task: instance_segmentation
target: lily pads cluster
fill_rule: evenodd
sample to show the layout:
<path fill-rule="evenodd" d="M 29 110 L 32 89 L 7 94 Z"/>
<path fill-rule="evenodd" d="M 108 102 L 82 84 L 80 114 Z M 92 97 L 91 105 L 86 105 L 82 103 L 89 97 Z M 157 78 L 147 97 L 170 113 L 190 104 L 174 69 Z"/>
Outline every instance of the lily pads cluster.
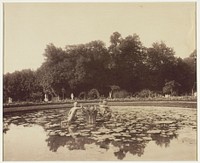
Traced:
<path fill-rule="evenodd" d="M 85 145 L 95 144 L 97 148 L 102 148 L 107 150 L 113 147 L 117 149 L 113 154 L 119 159 L 123 159 L 128 151 L 131 154 L 140 156 L 144 153 L 144 149 L 149 141 L 154 141 L 158 145 L 168 147 L 172 138 L 178 138 L 179 130 L 185 127 L 190 127 L 196 131 L 196 111 L 188 109 L 164 108 L 148 108 L 118 107 L 111 107 L 112 111 L 112 117 L 107 122 L 97 114 L 96 119 L 96 123 L 88 123 L 87 117 L 80 113 L 78 113 L 76 120 L 70 124 L 66 123 L 67 113 L 66 109 L 48 110 L 21 114 L 19 113 L 15 113 L 11 115 L 4 115 L 4 133 L 9 130 L 9 124 L 23 125 L 25 127 L 30 127 L 33 125 L 42 125 L 47 135 L 46 143 L 51 151 L 56 152 L 58 148 L 62 146 L 67 148 L 70 150 L 86 150 Z"/>

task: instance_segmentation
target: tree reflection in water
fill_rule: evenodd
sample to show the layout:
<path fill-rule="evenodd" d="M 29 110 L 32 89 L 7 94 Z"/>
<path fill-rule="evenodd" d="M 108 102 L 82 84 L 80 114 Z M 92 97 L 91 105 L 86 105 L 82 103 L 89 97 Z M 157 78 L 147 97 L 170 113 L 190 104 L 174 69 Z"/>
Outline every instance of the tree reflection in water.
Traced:
<path fill-rule="evenodd" d="M 154 141 L 155 139 L 155 143 L 160 146 L 163 147 L 164 146 L 165 147 L 169 147 L 170 143 L 171 140 L 178 137 L 176 136 L 178 135 L 173 135 L 166 137 L 164 137 L 159 135 L 155 135 L 153 136 L 152 137 Z"/>
<path fill-rule="evenodd" d="M 55 152 L 61 147 L 65 147 L 69 150 L 87 150 L 85 144 L 95 144 L 97 148 L 102 148 L 108 150 L 113 146 L 117 148 L 117 150 L 113 152 L 114 156 L 121 160 L 125 158 L 127 153 L 141 157 L 144 153 L 144 149 L 149 141 L 155 141 L 156 144 L 162 147 L 169 147 L 171 139 L 177 138 L 176 131 L 178 130 L 181 123 L 183 120 L 182 128 L 184 124 L 188 124 L 184 122 L 191 120 L 182 113 L 180 118 L 176 120 L 176 117 L 171 110 L 167 112 L 166 109 L 164 113 L 160 113 L 160 110 L 156 112 L 156 110 L 147 110 L 143 111 L 122 109 L 120 107 L 113 112 L 113 117 L 109 121 L 105 122 L 97 118 L 97 123 L 92 126 L 86 124 L 84 117 L 78 116 L 76 121 L 70 125 L 62 126 L 60 122 L 64 120 L 67 114 L 67 110 L 62 109 L 39 111 L 23 113 L 15 113 L 9 114 L 4 116 L 4 128 L 3 132 L 9 131 L 9 125 L 11 124 L 22 125 L 26 127 L 31 127 L 32 124 L 36 124 L 42 126 L 47 134 L 47 140 L 46 138 L 47 145 L 50 151 Z M 168 124 L 166 126 L 164 122 Z M 168 114 L 171 116 L 166 116 Z"/>
<path fill-rule="evenodd" d="M 123 160 L 125 158 L 126 154 L 124 150 L 123 149 L 119 149 L 119 151 L 115 152 L 114 151 L 114 155 L 120 160 Z"/>
<path fill-rule="evenodd" d="M 46 139 L 47 145 L 48 146 L 50 151 L 55 152 L 57 151 L 59 147 L 67 147 L 69 151 L 70 150 L 86 150 L 85 145 L 88 144 L 95 144 L 97 147 L 107 149 L 105 150 L 109 150 L 111 144 L 119 149 L 117 150 L 119 151 L 114 152 L 114 154 L 117 158 L 121 160 L 125 157 L 128 152 L 132 154 L 132 155 L 136 155 L 140 157 L 142 155 L 143 155 L 146 144 L 145 142 L 141 143 L 142 142 L 134 142 L 124 143 L 123 141 L 119 142 L 117 142 L 113 140 L 106 139 L 101 141 L 95 140 L 92 139 L 92 138 L 77 136 L 78 137 L 70 136 L 62 136 L 56 135 L 54 136 L 50 136 Z"/>
<path fill-rule="evenodd" d="M 86 139 L 82 137 L 78 138 L 78 137 L 76 138 L 63 136 L 59 136 L 55 135 L 57 136 L 50 136 L 46 139 L 47 145 L 48 146 L 50 151 L 55 152 L 57 151 L 59 147 L 65 147 L 65 146 L 70 150 L 85 150 L 85 144 L 90 144 L 94 142 L 92 139 Z"/>
<path fill-rule="evenodd" d="M 114 152 L 114 154 L 118 159 L 122 160 L 126 155 L 126 153 L 130 152 L 132 155 L 136 155 L 140 157 L 140 156 L 144 154 L 144 149 L 146 145 L 146 143 L 142 142 L 144 143 L 136 142 L 125 143 L 121 142 L 113 142 L 113 145 L 119 148 L 120 149 L 116 152 Z"/>

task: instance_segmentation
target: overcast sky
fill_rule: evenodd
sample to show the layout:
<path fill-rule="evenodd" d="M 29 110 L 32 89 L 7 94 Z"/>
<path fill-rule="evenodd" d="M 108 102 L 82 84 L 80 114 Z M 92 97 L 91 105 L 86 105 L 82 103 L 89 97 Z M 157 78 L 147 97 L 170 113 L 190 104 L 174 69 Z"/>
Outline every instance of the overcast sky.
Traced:
<path fill-rule="evenodd" d="M 163 41 L 170 47 L 174 48 L 177 57 L 186 58 L 195 48 L 195 32 L 196 28 L 195 21 L 195 3 L 177 3 L 174 2 L 170 3 L 102 3 L 104 4 L 94 3 L 90 4 L 86 3 L 78 3 L 74 4 L 70 3 L 55 3 L 51 4 L 47 3 L 25 3 L 4 3 L 4 73 L 13 72 L 16 70 L 29 69 L 35 70 L 40 67 L 44 59 L 43 53 L 47 44 L 52 43 L 56 46 L 64 48 L 67 45 L 85 43 L 95 40 L 101 40 L 106 43 L 106 46 L 109 46 L 109 38 L 113 32 L 118 31 L 124 37 L 135 33 L 139 35 L 140 39 L 144 46 L 149 47 L 156 41 Z"/>

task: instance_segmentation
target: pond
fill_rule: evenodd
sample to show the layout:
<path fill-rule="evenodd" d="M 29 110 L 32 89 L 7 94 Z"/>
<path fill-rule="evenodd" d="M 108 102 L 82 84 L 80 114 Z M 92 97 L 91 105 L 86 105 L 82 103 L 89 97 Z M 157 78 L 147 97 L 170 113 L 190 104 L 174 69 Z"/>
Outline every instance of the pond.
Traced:
<path fill-rule="evenodd" d="M 69 109 L 60 109 L 36 111 L 32 112 L 6 114 L 3 119 L 4 123 L 3 136 L 4 147 L 3 156 L 5 161 L 13 160 L 26 161 L 47 160 L 45 161 L 56 160 L 91 160 L 95 161 L 100 160 L 161 160 L 165 161 L 172 160 L 197 160 L 197 110 L 193 108 L 165 107 L 141 106 L 112 106 L 113 116 L 109 121 L 104 121 L 97 117 L 97 123 L 94 125 L 87 125 L 84 118 L 79 114 L 75 122 L 69 125 L 60 122 L 65 120 Z"/>

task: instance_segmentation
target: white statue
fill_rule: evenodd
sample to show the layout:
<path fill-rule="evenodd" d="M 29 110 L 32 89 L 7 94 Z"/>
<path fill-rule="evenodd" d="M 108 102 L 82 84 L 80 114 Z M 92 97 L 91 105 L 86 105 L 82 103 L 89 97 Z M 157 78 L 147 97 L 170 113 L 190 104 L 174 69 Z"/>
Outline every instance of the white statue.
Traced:
<path fill-rule="evenodd" d="M 46 93 L 45 96 L 44 101 L 47 102 L 48 102 L 48 99 Z"/>
<path fill-rule="evenodd" d="M 75 94 L 71 93 L 71 100 L 74 100 L 74 95 Z"/>
<path fill-rule="evenodd" d="M 8 99 L 8 103 L 12 103 L 12 98 L 10 96 Z"/>

